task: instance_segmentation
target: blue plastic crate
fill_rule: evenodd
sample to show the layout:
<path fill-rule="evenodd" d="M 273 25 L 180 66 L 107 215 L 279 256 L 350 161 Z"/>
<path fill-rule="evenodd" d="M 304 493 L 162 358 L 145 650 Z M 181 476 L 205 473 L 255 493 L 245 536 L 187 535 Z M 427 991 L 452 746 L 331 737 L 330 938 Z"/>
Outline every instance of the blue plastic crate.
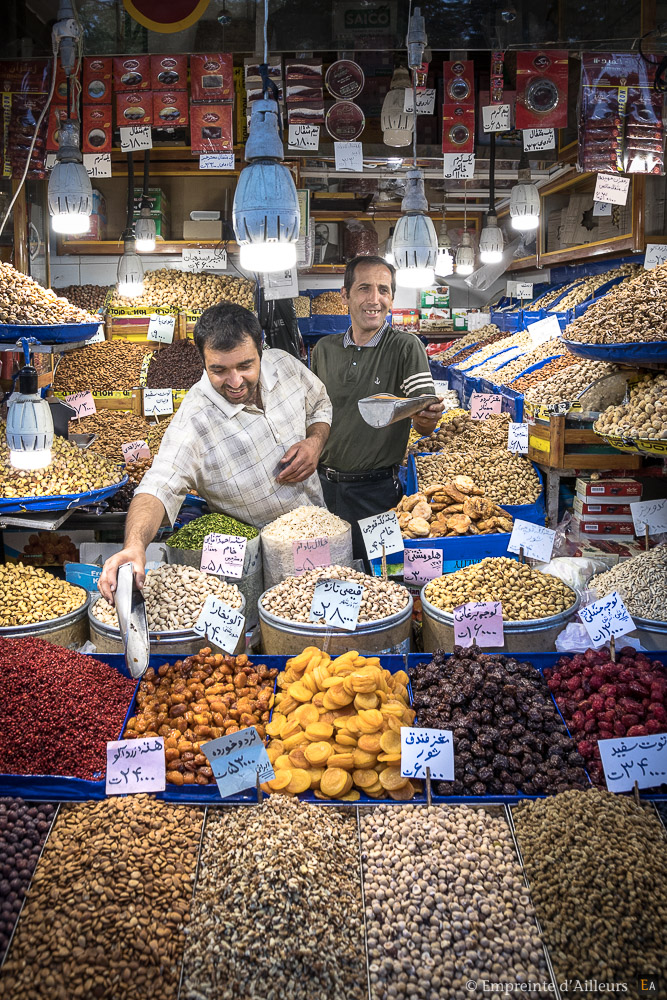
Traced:
<path fill-rule="evenodd" d="M 10 343 L 15 342 L 22 338 L 33 338 L 41 344 L 73 343 L 87 340 L 95 335 L 100 325 L 99 320 L 91 323 L 77 324 L 36 325 L 0 324 L 0 343 Z"/>

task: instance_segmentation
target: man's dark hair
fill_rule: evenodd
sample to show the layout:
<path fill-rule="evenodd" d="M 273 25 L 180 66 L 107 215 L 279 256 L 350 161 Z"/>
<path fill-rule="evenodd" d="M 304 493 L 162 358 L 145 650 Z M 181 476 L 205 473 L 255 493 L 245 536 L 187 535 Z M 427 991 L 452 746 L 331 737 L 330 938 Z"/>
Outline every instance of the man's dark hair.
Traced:
<path fill-rule="evenodd" d="M 194 342 L 203 360 L 205 347 L 215 351 L 226 352 L 236 349 L 247 337 L 252 340 L 260 354 L 262 349 L 262 329 L 256 316 L 246 308 L 232 303 L 223 302 L 206 309 L 198 319 L 194 329 Z"/>
<path fill-rule="evenodd" d="M 355 279 L 355 272 L 358 266 L 363 264 L 380 265 L 384 267 L 390 272 L 391 278 L 391 286 L 392 296 L 394 296 L 396 291 L 396 272 L 394 266 L 382 257 L 378 256 L 364 255 L 360 255 L 348 262 L 345 270 L 343 286 L 349 294 Z"/>

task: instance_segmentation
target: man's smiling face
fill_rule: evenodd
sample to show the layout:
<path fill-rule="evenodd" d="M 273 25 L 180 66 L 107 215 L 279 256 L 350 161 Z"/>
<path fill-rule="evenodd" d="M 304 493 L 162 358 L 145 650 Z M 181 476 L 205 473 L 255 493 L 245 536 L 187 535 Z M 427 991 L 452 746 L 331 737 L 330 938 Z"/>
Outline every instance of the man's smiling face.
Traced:
<path fill-rule="evenodd" d="M 341 291 L 342 300 L 348 305 L 354 332 L 366 335 L 374 333 L 382 326 L 392 306 L 393 300 L 391 285 L 391 271 L 382 264 L 357 264 L 354 274 L 354 282 L 349 292 L 344 287 Z"/>

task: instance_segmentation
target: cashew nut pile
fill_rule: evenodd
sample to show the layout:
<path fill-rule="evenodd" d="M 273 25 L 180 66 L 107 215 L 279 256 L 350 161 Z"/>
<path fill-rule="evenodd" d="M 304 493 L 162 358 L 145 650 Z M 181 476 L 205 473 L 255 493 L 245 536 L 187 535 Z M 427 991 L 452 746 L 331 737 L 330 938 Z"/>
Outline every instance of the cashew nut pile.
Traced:
<path fill-rule="evenodd" d="M 55 291 L 43 288 L 38 282 L 17 270 L 10 264 L 0 263 L 0 324 L 35 325 L 85 324 L 99 322 L 99 317 L 93 316 L 71 304 L 67 299 L 58 296 Z"/>
<path fill-rule="evenodd" d="M 667 440 L 667 374 L 646 375 L 636 384 L 631 387 L 629 403 L 610 407 L 601 414 L 594 426 L 595 431 L 600 434 L 648 440 Z"/>
<path fill-rule="evenodd" d="M 403 497 L 395 509 L 403 536 L 407 538 L 430 538 L 512 532 L 513 518 L 498 505 L 484 496 L 484 490 L 476 485 L 472 477 L 460 475 L 446 482 L 428 487 L 422 492 Z"/>
<path fill-rule="evenodd" d="M 566 328 L 565 335 L 567 339 L 587 343 L 608 344 L 615 343 L 667 341 L 667 263 L 655 268 L 641 271 L 638 277 L 614 287 L 598 302 L 590 306 L 585 313 Z"/>

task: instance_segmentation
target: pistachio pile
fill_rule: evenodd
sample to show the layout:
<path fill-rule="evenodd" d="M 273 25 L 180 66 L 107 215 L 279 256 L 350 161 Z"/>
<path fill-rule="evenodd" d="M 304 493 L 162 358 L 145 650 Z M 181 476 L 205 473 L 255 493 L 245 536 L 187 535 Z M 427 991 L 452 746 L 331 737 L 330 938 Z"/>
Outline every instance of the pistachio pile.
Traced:
<path fill-rule="evenodd" d="M 309 613 L 317 582 L 322 579 L 333 579 L 362 584 L 364 588 L 358 619 L 359 623 L 381 620 L 400 611 L 406 607 L 409 601 L 409 596 L 406 589 L 395 583 L 366 575 L 345 566 L 334 565 L 310 570 L 297 577 L 289 577 L 262 595 L 261 602 L 263 609 L 280 618 L 290 621 L 306 623 L 310 622 Z"/>
<path fill-rule="evenodd" d="M 667 304 L 667 263 L 655 268 L 641 271 L 637 277 L 614 287 L 597 302 L 590 306 L 583 315 L 568 326 L 565 332 L 566 339 L 587 343 L 607 344 L 620 343 L 654 342 L 667 340 L 667 323 L 665 319 L 665 308 Z"/>
<path fill-rule="evenodd" d="M 646 552 L 642 552 L 632 558 L 623 560 L 606 572 L 593 576 L 588 585 L 590 589 L 595 590 L 599 599 L 617 590 L 631 615 L 658 621 L 665 621 L 667 617 L 667 545 L 662 544 Z"/>
<path fill-rule="evenodd" d="M 314 297 L 311 302 L 311 309 L 312 315 L 347 315 L 349 311 L 347 306 L 343 302 L 340 292 L 336 291 L 328 291 L 320 294 Z"/>
<path fill-rule="evenodd" d="M 604 376 L 612 373 L 616 370 L 615 366 L 604 362 L 587 359 L 579 359 L 578 365 L 572 365 L 527 389 L 524 394 L 525 401 L 546 405 L 562 402 L 572 402 L 594 382 Z"/>
<path fill-rule="evenodd" d="M 595 423 L 594 428 L 599 434 L 648 440 L 667 440 L 667 374 L 657 375 L 644 375 L 639 382 L 630 387 L 629 402 L 618 406 L 612 406 L 603 412 Z"/>
<path fill-rule="evenodd" d="M 0 421 L 0 499 L 71 495 L 112 486 L 121 481 L 124 473 L 109 460 L 88 450 L 84 451 L 60 437 L 54 437 L 51 463 L 44 469 L 29 471 L 14 469 L 9 462 L 9 450 L 5 443 L 5 426 Z"/>
<path fill-rule="evenodd" d="M 0 565 L 0 627 L 22 626 L 45 621 L 63 616 L 77 609 L 86 601 L 86 591 L 52 575 L 43 569 L 24 565 L 20 562 L 15 564 Z"/>
<path fill-rule="evenodd" d="M 88 390 L 95 392 L 103 392 L 129 390 L 139 386 L 142 366 L 147 351 L 145 345 L 118 340 L 95 343 L 81 347 L 62 355 L 55 372 L 54 383 L 54 390 L 69 393 Z"/>
<path fill-rule="evenodd" d="M 193 550 L 201 549 L 206 536 L 211 533 L 216 533 L 241 536 L 251 539 L 255 538 L 259 533 L 257 529 L 236 520 L 224 514 L 209 514 L 192 520 L 182 527 L 169 538 L 166 544 L 176 549 Z"/>
<path fill-rule="evenodd" d="M 100 409 L 93 415 L 69 422 L 68 434 L 95 434 L 96 438 L 92 446 L 95 452 L 115 462 L 124 462 L 121 444 L 141 440 L 148 440 L 152 426 L 147 420 L 130 411 Z"/>
<path fill-rule="evenodd" d="M 572 607 L 576 600 L 576 593 L 558 578 L 550 576 L 508 557 L 489 557 L 476 564 L 437 578 L 426 586 L 425 595 L 429 602 L 438 608 L 451 613 L 459 606 L 471 602 L 501 601 L 504 622 L 531 620 L 554 616 Z"/>
<path fill-rule="evenodd" d="M 193 273 L 172 269 L 163 268 L 145 272 L 144 278 L 144 292 L 142 296 L 134 298 L 125 298 L 115 293 L 110 305 L 129 309 L 157 307 L 169 307 L 176 310 L 202 310 L 223 301 L 235 303 L 251 310 L 254 308 L 254 283 L 244 278 L 210 273 Z"/>
<path fill-rule="evenodd" d="M 308 318 L 310 315 L 310 298 L 307 296 L 300 296 L 295 296 L 294 302 L 296 317 L 299 318 Z"/>
<path fill-rule="evenodd" d="M 403 536 L 407 538 L 428 538 L 486 534 L 501 532 L 512 532 L 513 518 L 498 505 L 484 497 L 484 490 L 477 486 L 471 477 L 457 476 L 450 481 L 428 487 L 425 491 L 403 497 L 395 509 Z"/>
<path fill-rule="evenodd" d="M 38 282 L 14 268 L 11 264 L 0 262 L 0 324 L 36 325 L 84 324 L 98 322 L 100 319 L 73 305 L 65 298 L 58 296 L 55 291 L 43 287 Z"/>
<path fill-rule="evenodd" d="M 470 476 L 483 491 L 487 498 L 501 505 L 516 505 L 532 503 L 539 497 L 541 490 L 539 479 L 531 463 L 525 456 L 507 453 L 507 437 L 502 448 L 489 448 L 481 447 L 476 451 L 444 452 L 438 455 L 427 455 L 416 458 L 418 489 L 423 493 L 429 487 L 440 484 L 458 475 Z M 478 421 L 482 429 L 490 420 Z"/>

